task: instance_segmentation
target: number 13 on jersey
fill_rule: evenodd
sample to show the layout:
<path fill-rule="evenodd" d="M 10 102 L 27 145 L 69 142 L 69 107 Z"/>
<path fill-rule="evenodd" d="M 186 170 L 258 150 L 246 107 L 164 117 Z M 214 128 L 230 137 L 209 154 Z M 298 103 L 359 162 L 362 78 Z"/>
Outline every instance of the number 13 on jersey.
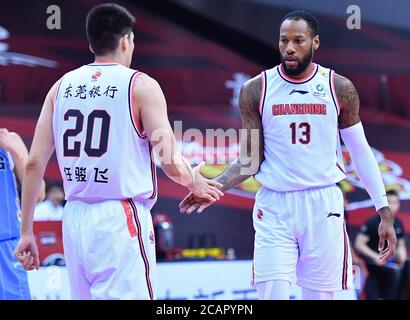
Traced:
<path fill-rule="evenodd" d="M 291 133 L 291 138 L 292 144 L 296 144 L 298 142 L 302 144 L 309 144 L 311 135 L 310 124 L 306 122 L 303 122 L 298 125 L 294 122 L 293 121 L 290 125 Z M 299 138 L 296 137 L 299 136 Z"/>

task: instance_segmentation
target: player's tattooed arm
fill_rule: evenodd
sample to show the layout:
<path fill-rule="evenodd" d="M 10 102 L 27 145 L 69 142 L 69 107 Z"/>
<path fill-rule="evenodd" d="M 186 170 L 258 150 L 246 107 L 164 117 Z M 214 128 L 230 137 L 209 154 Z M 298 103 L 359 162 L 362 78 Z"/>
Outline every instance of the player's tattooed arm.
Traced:
<path fill-rule="evenodd" d="M 334 81 L 337 97 L 339 104 L 340 108 L 339 123 L 339 129 L 343 129 L 354 125 L 360 121 L 359 112 L 359 107 L 360 103 L 358 94 L 352 82 L 348 79 L 342 76 L 335 73 Z"/>
<path fill-rule="evenodd" d="M 227 190 L 242 182 L 258 172 L 260 164 L 263 160 L 263 147 L 262 124 L 261 116 L 259 112 L 259 107 L 262 82 L 261 76 L 257 76 L 244 84 L 241 89 L 239 100 L 239 105 L 242 124 L 242 129 L 246 129 L 246 134 L 241 134 L 240 156 L 226 168 L 222 174 L 218 176 L 215 180 L 223 184 L 223 191 Z"/>
<path fill-rule="evenodd" d="M 222 190 L 227 190 L 240 183 L 258 172 L 260 164 L 263 159 L 263 148 L 262 125 L 261 115 L 259 113 L 259 105 L 262 83 L 261 76 L 257 76 L 244 84 L 241 89 L 239 101 L 239 105 L 242 122 L 242 129 L 246 129 L 246 135 L 241 134 L 240 156 L 225 169 L 223 173 L 214 179 L 223 185 Z M 195 211 L 199 213 L 213 203 L 207 200 L 199 198 L 190 193 L 182 201 L 179 206 L 180 212 L 189 214 Z"/>

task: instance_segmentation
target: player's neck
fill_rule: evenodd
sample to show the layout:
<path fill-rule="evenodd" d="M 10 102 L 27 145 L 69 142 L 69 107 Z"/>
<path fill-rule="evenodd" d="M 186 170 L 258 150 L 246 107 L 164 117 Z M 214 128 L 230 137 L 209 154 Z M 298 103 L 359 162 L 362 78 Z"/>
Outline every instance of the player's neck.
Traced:
<path fill-rule="evenodd" d="M 97 64 L 113 64 L 113 63 L 117 64 L 121 64 L 121 62 L 119 58 L 109 55 L 111 56 L 95 56 L 94 62 L 92 63 Z"/>
<path fill-rule="evenodd" d="M 306 69 L 304 71 L 297 75 L 290 75 L 286 73 L 283 67 L 282 66 L 282 70 L 289 78 L 298 79 L 303 79 L 307 77 L 313 73 L 315 69 L 315 63 L 311 62 L 310 63 Z"/>

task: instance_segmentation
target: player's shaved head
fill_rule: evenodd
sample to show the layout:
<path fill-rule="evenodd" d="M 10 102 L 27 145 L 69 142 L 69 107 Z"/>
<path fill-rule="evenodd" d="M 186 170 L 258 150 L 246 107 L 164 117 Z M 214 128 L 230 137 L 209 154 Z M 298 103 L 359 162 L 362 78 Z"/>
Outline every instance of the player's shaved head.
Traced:
<path fill-rule="evenodd" d="M 114 53 L 118 46 L 121 37 L 132 32 L 133 26 L 135 19 L 128 10 L 121 6 L 113 3 L 105 3 L 107 4 L 102 4 L 95 7 L 88 13 L 86 21 L 86 31 L 88 40 L 91 48 L 95 55 L 100 56 Z"/>

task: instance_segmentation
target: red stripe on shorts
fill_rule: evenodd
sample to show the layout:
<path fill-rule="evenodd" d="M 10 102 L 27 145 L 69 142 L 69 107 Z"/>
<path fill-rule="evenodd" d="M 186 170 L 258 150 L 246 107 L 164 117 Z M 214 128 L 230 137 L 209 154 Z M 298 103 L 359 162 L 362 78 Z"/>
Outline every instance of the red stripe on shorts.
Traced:
<path fill-rule="evenodd" d="M 145 268 L 145 275 L 148 289 L 151 301 L 152 300 L 154 300 L 153 294 L 152 287 L 149 275 L 149 263 L 145 250 L 142 237 L 141 225 L 139 220 L 138 215 L 137 209 L 132 199 L 128 199 L 129 204 L 130 204 L 134 214 L 134 216 L 138 231 L 138 239 L 139 241 L 141 254 L 144 262 Z"/>
<path fill-rule="evenodd" d="M 127 201 L 126 200 L 122 200 L 120 201 L 123 207 L 126 218 L 127 226 L 130 236 L 133 237 L 137 236 L 137 231 L 133 221 L 133 213 L 131 207 Z"/>

